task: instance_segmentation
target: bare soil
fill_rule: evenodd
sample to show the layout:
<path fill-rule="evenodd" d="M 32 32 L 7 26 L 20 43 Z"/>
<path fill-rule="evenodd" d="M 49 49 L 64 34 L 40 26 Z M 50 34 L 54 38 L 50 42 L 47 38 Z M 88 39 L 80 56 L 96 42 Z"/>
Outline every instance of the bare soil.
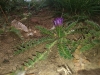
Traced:
<path fill-rule="evenodd" d="M 64 70 L 60 71 L 57 70 L 64 68 L 66 71 L 66 65 L 67 65 L 72 73 L 77 72 L 75 71 L 82 70 L 78 73 L 81 75 L 100 75 L 97 73 L 100 73 L 100 69 L 97 68 L 100 68 L 100 48 L 98 47 L 80 54 L 78 52 L 74 53 L 83 60 L 83 64 L 82 62 L 81 67 L 79 66 L 75 66 L 81 64 L 76 60 L 80 60 L 75 58 L 68 60 L 70 59 L 65 59 L 59 56 L 59 54 L 56 47 L 53 47 L 47 58 L 47 59 L 41 61 L 35 64 L 34 67 L 26 71 L 27 75 L 65 75 L 65 71 Z M 8 32 L 2 35 L 0 35 L 0 75 L 5 75 L 16 70 L 22 66 L 24 62 L 28 60 L 28 58 L 33 58 L 37 51 L 39 52 L 43 52 L 47 50 L 43 47 L 45 47 L 45 44 L 41 44 L 35 47 L 30 49 L 23 53 L 18 55 L 14 55 L 14 50 L 17 45 L 30 39 L 33 39 L 37 38 L 38 39 L 42 37 L 42 36 L 39 32 L 33 36 L 32 37 L 28 37 L 24 35 L 25 40 L 20 40 L 17 35 Z M 45 27 L 49 29 L 53 26 L 52 19 L 53 21 L 53 13 L 51 11 L 47 11 L 46 9 L 44 10 L 43 10 L 39 13 L 37 15 L 33 15 L 27 20 L 21 22 L 27 26 L 27 27 L 32 29 L 33 31 L 37 30 L 35 28 L 36 25 L 40 25 Z M 77 73 L 76 75 L 78 75 Z"/>

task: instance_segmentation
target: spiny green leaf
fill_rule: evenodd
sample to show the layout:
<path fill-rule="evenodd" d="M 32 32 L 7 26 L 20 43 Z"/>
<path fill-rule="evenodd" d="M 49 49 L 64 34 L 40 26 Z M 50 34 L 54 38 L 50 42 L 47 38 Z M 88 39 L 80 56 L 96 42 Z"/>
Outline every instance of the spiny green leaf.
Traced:
<path fill-rule="evenodd" d="M 13 53 L 16 55 L 21 53 L 27 50 L 28 50 L 33 47 L 47 41 L 52 41 L 53 39 L 49 37 L 44 37 L 46 38 L 42 38 L 37 40 L 30 40 L 26 42 L 21 44 L 22 45 L 18 45 L 16 48 L 18 49 Z"/>
<path fill-rule="evenodd" d="M 82 52 L 88 50 L 92 49 L 94 46 L 93 44 L 85 44 L 84 47 L 83 45 L 81 49 L 80 49 Z"/>
<path fill-rule="evenodd" d="M 62 57 L 66 58 L 71 59 L 72 57 L 71 51 L 69 50 L 65 43 L 63 44 L 58 44 L 59 53 Z"/>
<path fill-rule="evenodd" d="M 23 64 L 28 67 L 30 65 L 26 62 Z"/>
<path fill-rule="evenodd" d="M 90 25 L 94 28 L 98 30 L 100 30 L 100 26 L 96 23 L 92 21 L 86 20 L 85 22 Z"/>
<path fill-rule="evenodd" d="M 55 41 L 51 43 L 46 45 L 47 50 L 48 49 L 51 49 L 57 42 L 57 40 L 55 40 Z"/>
<path fill-rule="evenodd" d="M 76 22 L 72 22 L 70 25 L 69 23 L 68 27 L 64 30 L 68 32 L 77 24 L 77 21 Z"/>
<path fill-rule="evenodd" d="M 100 44 L 100 39 L 96 39 L 94 40 L 91 41 L 96 45 Z"/>
<path fill-rule="evenodd" d="M 45 59 L 46 55 L 47 57 L 48 51 L 43 52 L 45 53 L 39 53 L 38 51 L 34 59 L 30 59 L 26 62 L 23 64 L 26 66 L 30 68 L 30 67 L 34 66 L 34 64 L 41 60 Z"/>
<path fill-rule="evenodd" d="M 55 34 L 51 33 L 53 32 L 41 26 L 36 26 L 36 28 L 40 30 L 42 34 L 43 33 L 44 34 L 53 36 Z"/>

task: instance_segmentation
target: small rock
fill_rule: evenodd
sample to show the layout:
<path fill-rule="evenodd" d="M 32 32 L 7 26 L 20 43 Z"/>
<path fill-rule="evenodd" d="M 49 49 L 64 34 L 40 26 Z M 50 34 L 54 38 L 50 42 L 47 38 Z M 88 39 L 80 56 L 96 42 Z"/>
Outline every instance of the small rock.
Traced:
<path fill-rule="evenodd" d="M 11 23 L 11 26 L 15 27 L 17 29 L 21 30 L 25 32 L 28 32 L 28 29 L 25 25 L 18 21 L 14 19 Z"/>

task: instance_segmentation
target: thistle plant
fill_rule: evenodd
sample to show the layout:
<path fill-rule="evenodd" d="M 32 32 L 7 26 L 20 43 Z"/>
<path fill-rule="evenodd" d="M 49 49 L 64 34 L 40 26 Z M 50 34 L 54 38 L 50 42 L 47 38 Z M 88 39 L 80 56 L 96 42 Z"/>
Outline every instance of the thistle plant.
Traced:
<path fill-rule="evenodd" d="M 69 48 L 73 46 L 70 45 L 74 45 L 75 41 L 72 41 L 68 39 L 66 39 L 67 35 L 68 35 L 74 32 L 73 27 L 76 25 L 77 21 L 76 21 L 72 23 L 67 27 L 63 27 L 63 18 L 59 17 L 61 18 L 55 18 L 53 22 L 55 27 L 55 29 L 53 30 L 49 30 L 45 28 L 40 26 L 36 26 L 36 28 L 38 28 L 41 32 L 41 33 L 45 34 L 51 38 L 53 39 L 48 42 L 50 43 L 46 45 L 46 48 L 50 50 L 52 47 L 56 45 L 58 49 L 60 55 L 65 58 L 70 58 L 68 59 L 72 58 L 72 56 L 73 48 Z M 69 44 L 70 43 L 72 44 Z"/>
<path fill-rule="evenodd" d="M 22 43 L 22 44 L 17 46 L 15 52 L 14 53 L 15 55 L 18 54 L 25 52 L 27 50 L 28 50 L 33 47 L 40 44 L 45 42 L 48 43 L 45 47 L 50 50 L 47 51 L 50 51 L 52 47 L 56 45 L 58 48 L 58 50 L 61 56 L 65 58 L 69 58 L 69 60 L 72 56 L 72 54 L 74 47 L 70 45 L 72 45 L 76 46 L 75 41 L 72 41 L 68 39 L 66 39 L 66 36 L 74 32 L 75 31 L 71 29 L 76 25 L 77 21 L 72 23 L 67 27 L 63 27 L 63 18 L 55 18 L 53 22 L 54 22 L 55 29 L 53 30 L 49 30 L 45 28 L 40 26 L 36 26 L 36 28 L 38 28 L 41 32 L 42 33 L 48 35 L 40 39 L 36 40 L 30 40 L 26 42 Z"/>
<path fill-rule="evenodd" d="M 63 18 L 57 18 L 53 20 L 55 28 L 56 29 L 49 31 L 51 30 L 47 30 L 46 28 L 39 26 L 36 27 L 42 32 L 40 33 L 43 33 L 47 35 L 51 37 L 49 38 L 52 38 L 46 46 L 47 49 L 51 49 L 52 47 L 56 45 L 60 55 L 65 58 L 69 58 L 69 59 L 73 57 L 72 54 L 77 48 L 80 44 L 81 46 L 80 51 L 84 51 L 89 50 L 93 48 L 98 45 L 100 45 L 100 33 L 99 29 L 100 31 L 100 26 L 96 23 L 92 21 L 86 20 L 85 19 L 84 23 L 86 23 L 86 27 L 83 23 L 83 22 L 80 22 L 76 21 L 71 23 L 66 27 L 67 26 L 63 26 Z M 72 36 L 74 33 L 78 33 L 80 36 L 80 34 L 82 35 L 81 38 L 80 38 L 77 40 L 72 40 L 67 38 L 67 36 L 71 34 Z M 82 25 L 80 24 L 82 23 Z M 78 26 L 75 26 L 76 25 Z"/>

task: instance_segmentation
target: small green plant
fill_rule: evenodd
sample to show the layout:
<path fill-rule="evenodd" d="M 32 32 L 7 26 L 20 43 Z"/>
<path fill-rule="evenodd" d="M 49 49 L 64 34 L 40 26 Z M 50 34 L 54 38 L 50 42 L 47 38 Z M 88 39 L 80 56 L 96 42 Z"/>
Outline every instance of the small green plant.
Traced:
<path fill-rule="evenodd" d="M 60 55 L 65 58 L 70 58 L 68 59 L 72 58 L 72 53 L 74 48 L 72 48 L 74 47 L 70 45 L 75 45 L 73 44 L 77 42 L 73 41 L 72 41 L 68 39 L 66 39 L 67 35 L 68 35 L 74 32 L 73 27 L 74 29 L 74 27 L 77 23 L 77 21 L 71 23 L 71 25 L 70 23 L 68 27 L 63 27 L 62 22 L 63 24 L 63 19 L 61 18 L 56 18 L 54 21 L 55 29 L 50 31 L 51 30 L 49 30 L 45 28 L 40 26 L 36 26 L 36 28 L 37 28 L 42 32 L 40 33 L 46 34 L 46 35 L 51 37 L 52 39 L 52 41 L 48 42 L 50 43 L 46 45 L 47 50 L 48 49 L 50 49 L 54 46 L 57 45 L 58 49 Z"/>
<path fill-rule="evenodd" d="M 63 24 L 63 18 L 56 18 L 54 21 L 54 23 L 56 27 L 54 30 L 49 30 L 45 28 L 40 26 L 36 26 L 36 28 L 37 28 L 42 32 L 40 33 L 46 34 L 45 39 L 44 37 L 38 40 L 31 40 L 27 42 L 20 44 L 22 45 L 17 46 L 17 48 L 14 54 L 19 54 L 29 49 L 30 48 L 42 43 L 46 42 L 50 44 L 45 45 L 47 46 L 45 47 L 50 50 L 53 46 L 57 45 L 59 50 L 60 55 L 64 57 L 65 58 L 69 58 L 69 60 L 72 56 L 72 54 L 74 47 L 72 46 L 70 45 L 74 45 L 75 47 L 75 43 L 77 42 L 73 41 L 72 41 L 68 39 L 66 39 L 66 36 L 74 32 L 73 29 L 74 26 L 76 25 L 77 21 L 72 23 L 67 27 L 63 27 L 62 22 Z"/>
<path fill-rule="evenodd" d="M 50 42 L 50 43 L 46 45 L 46 48 L 50 49 L 55 45 L 57 45 L 58 49 L 60 55 L 65 58 L 69 58 L 69 59 L 73 57 L 72 54 L 76 49 L 79 45 L 81 45 L 81 49 L 79 50 L 84 51 L 89 50 L 99 45 L 100 45 L 100 33 L 99 29 L 100 31 L 100 26 L 96 23 L 92 21 L 86 20 L 83 22 L 85 23 L 81 22 L 73 22 L 66 27 L 61 26 L 63 25 L 58 25 L 57 23 L 61 22 L 61 18 L 60 20 L 58 19 L 60 21 L 55 21 L 55 25 L 57 25 L 55 29 L 55 30 L 50 31 L 45 28 L 38 26 L 37 27 L 41 32 L 49 36 L 51 36 L 52 40 L 52 42 Z M 74 35 L 74 33 L 78 33 L 80 35 L 81 33 L 81 38 L 80 38 L 77 40 L 76 41 L 74 40 L 67 39 L 66 37 L 71 34 L 72 35 Z M 86 23 L 86 25 L 83 24 Z"/>

